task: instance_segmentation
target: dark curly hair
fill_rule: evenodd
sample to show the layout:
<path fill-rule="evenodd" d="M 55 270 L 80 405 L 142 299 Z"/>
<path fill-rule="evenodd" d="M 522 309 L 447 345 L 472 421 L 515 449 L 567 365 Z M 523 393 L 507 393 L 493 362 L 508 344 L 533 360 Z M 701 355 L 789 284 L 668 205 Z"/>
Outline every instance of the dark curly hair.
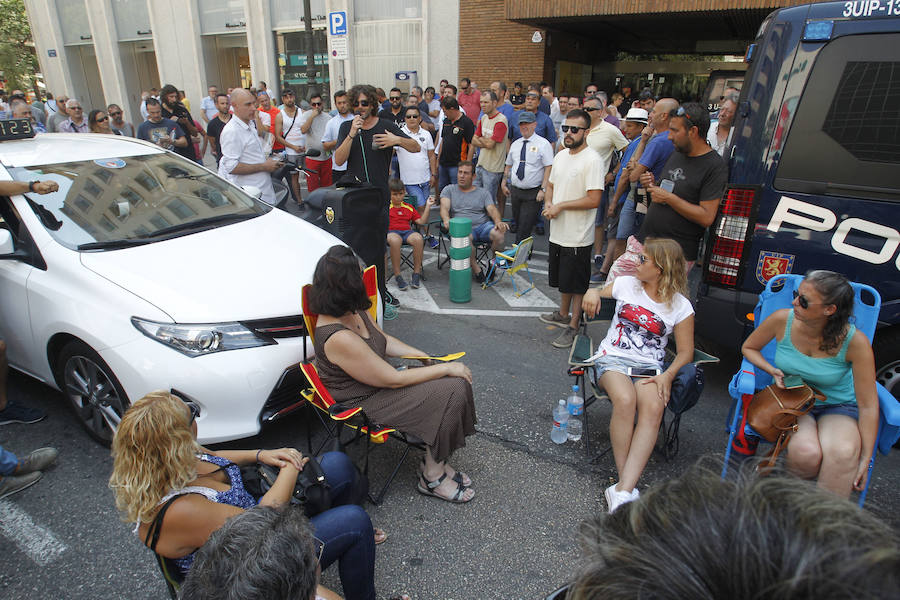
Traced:
<path fill-rule="evenodd" d="M 847 332 L 849 320 L 852 314 L 854 305 L 854 292 L 846 277 L 840 273 L 824 270 L 814 270 L 807 273 L 804 280 L 812 285 L 821 296 L 825 305 L 833 305 L 837 308 L 834 313 L 827 318 L 822 334 L 823 338 L 819 349 L 830 354 L 841 345 Z"/>
<path fill-rule="evenodd" d="M 365 84 L 359 84 L 350 88 L 347 95 L 350 104 L 351 112 L 355 112 L 355 105 L 361 94 L 366 96 L 368 103 L 369 114 L 373 116 L 377 116 L 380 106 L 377 97 L 377 93 L 375 87 Z"/>
<path fill-rule="evenodd" d="M 361 274 L 359 260 L 349 247 L 335 244 L 319 260 L 314 272 L 312 286 L 309 298 L 310 307 L 315 313 L 335 317 L 339 317 L 350 312 L 368 309 L 371 305 Z"/>

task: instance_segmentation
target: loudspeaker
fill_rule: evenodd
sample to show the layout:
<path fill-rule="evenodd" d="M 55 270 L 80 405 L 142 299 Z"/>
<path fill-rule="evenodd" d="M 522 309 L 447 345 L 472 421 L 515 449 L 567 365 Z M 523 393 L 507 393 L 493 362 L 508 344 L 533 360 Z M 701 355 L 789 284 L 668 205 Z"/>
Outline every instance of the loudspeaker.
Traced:
<path fill-rule="evenodd" d="M 315 218 L 306 219 L 340 239 L 354 250 L 367 265 L 383 263 L 385 251 L 388 212 L 387 203 L 381 190 L 372 186 L 367 185 L 360 187 L 338 189 L 332 186 L 317 189 L 308 196 L 305 201 Z"/>

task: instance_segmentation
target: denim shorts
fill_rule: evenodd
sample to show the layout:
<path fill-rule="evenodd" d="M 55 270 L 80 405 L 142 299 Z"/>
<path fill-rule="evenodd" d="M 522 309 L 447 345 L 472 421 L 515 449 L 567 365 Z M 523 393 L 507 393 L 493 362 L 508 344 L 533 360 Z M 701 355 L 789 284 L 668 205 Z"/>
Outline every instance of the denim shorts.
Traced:
<path fill-rule="evenodd" d="M 491 220 L 486 222 L 472 227 L 472 234 L 474 242 L 490 242 L 490 233 L 494 228 L 494 224 Z"/>
<path fill-rule="evenodd" d="M 605 372 L 610 371 L 626 374 L 629 367 L 642 368 L 649 368 L 658 367 L 658 365 L 651 365 L 628 358 L 615 355 L 606 354 L 593 362 L 592 379 L 596 382 Z M 631 377 L 632 381 L 643 378 L 635 377 Z"/>
<path fill-rule="evenodd" d="M 416 207 L 420 208 L 424 206 L 430 193 L 430 184 L 427 182 L 419 184 L 405 184 L 406 193 L 416 198 Z"/>
<path fill-rule="evenodd" d="M 822 416 L 827 415 L 842 415 L 850 417 L 858 421 L 858 405 L 855 403 L 833 404 L 817 404 L 813 408 L 809 414 L 817 420 Z"/>
<path fill-rule="evenodd" d="M 392 230 L 388 233 L 393 233 L 401 237 L 402 243 L 406 243 L 409 236 L 417 232 L 413 230 L 400 231 L 398 230 Z"/>

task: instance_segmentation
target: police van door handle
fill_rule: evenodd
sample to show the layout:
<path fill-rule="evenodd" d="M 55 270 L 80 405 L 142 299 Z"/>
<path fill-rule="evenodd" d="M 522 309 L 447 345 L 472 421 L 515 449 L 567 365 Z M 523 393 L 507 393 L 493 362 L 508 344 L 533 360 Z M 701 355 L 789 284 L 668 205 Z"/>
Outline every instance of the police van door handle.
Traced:
<path fill-rule="evenodd" d="M 750 102 L 746 100 L 741 103 L 740 108 L 740 114 L 742 118 L 746 118 L 750 113 Z"/>

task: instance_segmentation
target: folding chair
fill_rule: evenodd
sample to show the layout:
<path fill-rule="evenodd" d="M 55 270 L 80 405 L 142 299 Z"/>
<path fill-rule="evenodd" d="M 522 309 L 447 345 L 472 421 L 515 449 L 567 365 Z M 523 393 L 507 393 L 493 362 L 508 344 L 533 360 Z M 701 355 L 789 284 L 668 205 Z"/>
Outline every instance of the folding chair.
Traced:
<path fill-rule="evenodd" d="M 748 360 L 743 359 L 740 370 L 733 376 L 728 389 L 735 402 L 725 427 L 729 434 L 722 473 L 723 479 L 727 475 L 734 439 L 738 432 L 739 424 L 743 425 L 745 412 L 754 393 L 773 382 L 771 376 L 755 368 Z M 860 495 L 858 503 L 861 508 L 864 504 L 878 450 L 886 456 L 900 437 L 900 402 L 880 384 L 876 383 L 879 403 L 879 423 L 875 446 L 869 464 L 866 485 Z M 757 327 L 776 310 L 792 307 L 793 293 L 804 279 L 802 275 L 778 275 L 769 280 L 754 309 L 754 323 Z M 855 299 L 851 322 L 873 341 L 881 304 L 880 294 L 872 287 L 864 284 L 851 282 Z M 777 341 L 773 340 L 762 349 L 762 355 L 773 365 Z M 863 297 L 863 293 L 873 301 L 869 304 Z"/>
<path fill-rule="evenodd" d="M 496 284 L 508 274 L 513 285 L 515 295 L 519 297 L 532 290 L 535 286 L 528 265 L 528 261 L 534 242 L 533 237 L 531 236 L 514 245 L 509 251 L 497 252 L 491 261 L 482 289 Z M 530 286 L 522 292 L 518 291 L 516 281 L 513 275 L 518 271 L 523 269 L 527 273 Z M 501 271 L 500 277 L 495 277 L 497 270 Z"/>
<path fill-rule="evenodd" d="M 342 427 L 347 427 L 355 433 L 348 445 L 366 438 L 364 472 L 367 478 L 369 474 L 369 456 L 372 444 L 384 444 L 390 437 L 405 444 L 405 449 L 386 482 L 377 494 L 369 493 L 369 500 L 374 504 L 379 505 L 412 447 L 425 450 L 425 446 L 422 440 L 394 429 L 376 424 L 368 417 L 362 407 L 347 407 L 336 402 L 331 395 L 320 378 L 314 364 L 307 359 L 304 343 L 304 360 L 300 367 L 311 387 L 300 393 L 315 411 L 329 438 L 335 438 L 341 441 Z M 318 317 L 311 309 L 309 303 L 309 292 L 312 284 L 307 284 L 301 289 L 302 307 L 307 334 L 313 341 Z M 370 265 L 363 273 L 364 284 L 372 302 L 369 312 L 373 322 L 376 318 L 377 296 L 377 281 L 375 267 Z"/>
<path fill-rule="evenodd" d="M 591 457 L 588 413 L 587 410 L 590 405 L 599 400 L 611 401 L 605 390 L 588 375 L 588 370 L 593 365 L 588 359 L 594 354 L 594 346 L 591 338 L 587 332 L 587 323 L 601 321 L 610 321 L 615 311 L 616 300 L 602 298 L 599 312 L 596 316 L 589 318 L 583 314 L 576 338 L 570 350 L 568 374 L 575 377 L 576 384 L 585 395 L 583 423 L 584 428 L 583 437 L 587 454 Z M 693 406 L 693 402 L 685 405 L 671 398 L 660 424 L 661 444 L 657 448 L 668 462 L 675 457 L 679 448 L 679 431 L 681 415 Z M 681 369 L 693 368 L 693 377 L 699 378 L 696 384 L 702 393 L 703 379 L 702 363 L 719 363 L 718 358 L 695 348 L 692 362 Z M 605 456 L 612 448 L 611 446 L 589 459 L 593 462 Z M 665 363 L 670 363 L 676 355 L 671 349 L 667 349 Z M 590 385 L 590 395 L 588 393 L 586 385 Z"/>

